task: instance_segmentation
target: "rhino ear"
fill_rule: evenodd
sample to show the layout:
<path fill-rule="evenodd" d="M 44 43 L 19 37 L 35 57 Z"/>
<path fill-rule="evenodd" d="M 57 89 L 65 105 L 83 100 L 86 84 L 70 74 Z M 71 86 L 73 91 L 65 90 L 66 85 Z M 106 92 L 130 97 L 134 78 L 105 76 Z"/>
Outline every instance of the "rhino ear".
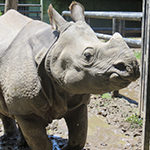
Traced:
<path fill-rule="evenodd" d="M 63 26 L 68 22 L 53 8 L 52 4 L 50 4 L 48 10 L 48 12 L 50 23 L 52 26 L 52 28 L 56 30 L 57 28 L 60 32 L 62 26 Z"/>
<path fill-rule="evenodd" d="M 83 5 L 75 1 L 74 1 L 70 4 L 69 8 L 71 12 L 71 16 L 74 21 L 85 21 L 84 10 L 84 9 Z"/>

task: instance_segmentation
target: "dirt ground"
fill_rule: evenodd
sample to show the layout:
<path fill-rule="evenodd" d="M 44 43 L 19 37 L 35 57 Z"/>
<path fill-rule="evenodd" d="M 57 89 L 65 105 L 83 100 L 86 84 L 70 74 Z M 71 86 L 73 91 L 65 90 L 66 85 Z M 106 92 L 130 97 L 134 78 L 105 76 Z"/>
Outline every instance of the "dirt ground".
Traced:
<path fill-rule="evenodd" d="M 138 118 L 138 102 L 131 98 L 136 97 L 137 97 L 138 100 L 139 86 L 139 80 L 129 85 L 129 87 L 120 91 L 120 93 L 126 95 L 119 98 L 110 98 L 112 97 L 104 98 L 103 96 L 99 95 L 91 95 L 91 101 L 89 105 L 88 106 L 88 125 L 88 132 L 87 141 L 84 150 L 141 150 L 141 145 L 142 145 L 141 141 L 142 129 L 142 119 Z M 63 138 L 67 138 L 67 131 L 65 123 L 63 119 L 59 120 L 55 120 L 47 129 L 48 134 L 53 135 L 55 135 Z M 136 95 L 133 95 L 134 91 Z M 134 97 L 130 97 L 131 94 Z M 124 90 L 126 91 L 124 94 Z M 132 90 L 129 89 L 134 89 Z"/>

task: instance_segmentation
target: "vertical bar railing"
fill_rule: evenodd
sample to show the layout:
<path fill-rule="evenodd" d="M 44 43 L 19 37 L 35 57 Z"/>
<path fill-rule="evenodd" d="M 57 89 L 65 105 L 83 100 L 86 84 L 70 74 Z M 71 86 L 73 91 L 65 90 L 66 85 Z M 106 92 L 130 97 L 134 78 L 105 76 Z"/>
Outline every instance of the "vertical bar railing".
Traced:
<path fill-rule="evenodd" d="M 121 20 L 114 18 L 112 20 L 112 34 L 116 33 L 114 32 L 118 32 L 123 36 L 124 36 L 125 22 L 125 20 Z"/>
<path fill-rule="evenodd" d="M 140 91 L 140 95 L 139 110 L 139 115 L 142 116 L 143 116 L 144 106 L 144 92 L 142 92 L 146 90 L 144 88 L 145 74 L 145 63 L 146 47 L 146 42 L 145 38 L 147 37 L 146 26 L 145 22 L 146 20 L 146 11 L 145 7 L 146 8 L 145 4 L 145 0 L 143 0 L 143 7 L 142 5 L 143 9 L 142 7 L 143 11 L 142 26 L 142 44 L 141 42 L 142 46 L 141 44 L 142 49 L 141 54 L 142 58 L 141 56 L 141 74 L 140 79 L 141 77 L 140 88 L 141 88 Z"/>
<path fill-rule="evenodd" d="M 18 4 L 18 10 L 19 12 L 27 16 L 29 16 L 29 13 L 30 15 L 33 14 L 37 14 L 38 17 L 40 13 L 40 18 L 36 17 L 35 19 L 33 16 L 30 16 L 30 17 L 34 19 L 43 20 L 43 0 L 40 0 L 40 4 Z M 26 10 L 22 9 L 24 10 L 20 9 L 19 8 L 21 7 L 25 7 L 26 8 L 33 7 L 37 7 L 41 10 L 28 10 L 24 9 Z M 3 14 L 4 13 L 4 9 L 5 5 L 4 3 L 0 3 L 1 10 L 0 10 Z"/>
<path fill-rule="evenodd" d="M 41 19 L 43 22 L 43 0 L 40 0 L 40 5 L 41 5 L 40 9 L 41 13 Z"/>
<path fill-rule="evenodd" d="M 144 101 L 143 105 L 141 105 L 144 111 L 143 116 L 143 131 L 142 146 L 142 150 L 150 150 L 150 14 L 150 0 L 143 0 L 143 22 L 142 29 L 143 27 L 142 40 L 143 38 L 142 46 L 143 50 L 142 55 L 142 67 L 141 72 L 142 70 L 141 81 L 141 101 Z"/>

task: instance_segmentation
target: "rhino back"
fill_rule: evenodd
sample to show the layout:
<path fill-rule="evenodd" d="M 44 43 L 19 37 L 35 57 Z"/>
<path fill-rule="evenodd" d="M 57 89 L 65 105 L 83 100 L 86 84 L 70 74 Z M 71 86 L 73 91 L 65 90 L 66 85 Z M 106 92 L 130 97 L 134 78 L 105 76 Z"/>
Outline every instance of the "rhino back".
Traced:
<path fill-rule="evenodd" d="M 31 21 L 33 20 L 29 18 L 22 15 L 21 14 L 14 10 L 9 10 L 7 13 L 0 17 L 0 42 L 1 40 L 0 45 L 0 57 L 9 46 L 14 39 L 17 35 L 24 27 L 27 24 Z"/>
<path fill-rule="evenodd" d="M 3 48 L 3 54 L 1 50 L 0 61 L 0 83 L 2 91 L 8 111 L 14 114 L 18 113 L 25 114 L 30 112 L 31 114 L 33 108 L 31 106 L 36 96 L 37 98 L 41 90 L 40 76 L 39 78 L 37 71 L 38 64 L 43 58 L 47 51 L 54 42 L 55 42 L 56 36 L 51 30 L 51 26 L 45 23 L 43 23 L 39 21 L 33 21 L 33 20 L 29 22 L 18 31 L 17 32 L 16 36 L 12 39 L 8 47 Z M 40 105 L 37 101 L 39 108 L 42 104 L 43 108 L 46 103 L 43 100 Z M 38 63 L 36 63 L 35 59 L 37 59 Z M 9 29 L 12 30 L 14 29 Z M 7 36 L 9 35 L 8 33 Z"/>

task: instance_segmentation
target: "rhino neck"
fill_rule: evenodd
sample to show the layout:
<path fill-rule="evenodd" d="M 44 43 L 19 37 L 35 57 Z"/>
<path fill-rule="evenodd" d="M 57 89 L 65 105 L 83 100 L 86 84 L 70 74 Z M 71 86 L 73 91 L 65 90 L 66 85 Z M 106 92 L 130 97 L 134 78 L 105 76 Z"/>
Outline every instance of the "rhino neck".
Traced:
<path fill-rule="evenodd" d="M 46 98 L 49 104 L 50 109 L 52 110 L 52 114 L 54 114 L 53 119 L 58 118 L 67 111 L 67 99 L 66 101 L 67 94 L 63 89 L 59 87 L 57 83 L 56 84 L 52 77 L 52 76 L 49 75 L 45 69 L 44 65 L 44 61 L 43 60 L 38 69 L 38 73 L 41 79 L 42 91 L 42 92 Z"/>
<path fill-rule="evenodd" d="M 64 116 L 67 112 L 77 108 L 78 107 L 83 104 L 87 105 L 89 102 L 89 94 L 87 95 L 83 94 L 79 95 L 78 94 L 74 95 L 72 95 L 63 89 L 54 79 L 49 73 L 48 71 L 48 74 L 44 67 L 44 61 L 40 66 L 39 70 L 38 71 L 41 78 L 42 91 L 48 102 L 51 110 L 52 110 L 52 114 L 54 114 L 53 119 L 64 117 Z"/>

